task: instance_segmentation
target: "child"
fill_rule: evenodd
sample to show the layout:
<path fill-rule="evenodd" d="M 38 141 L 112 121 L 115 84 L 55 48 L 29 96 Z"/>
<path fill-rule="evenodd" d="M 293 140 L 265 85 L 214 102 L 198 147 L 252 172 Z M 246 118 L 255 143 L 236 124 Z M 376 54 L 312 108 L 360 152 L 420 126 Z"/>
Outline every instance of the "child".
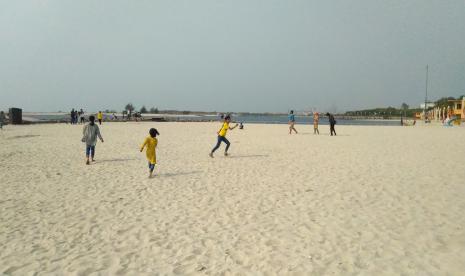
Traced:
<path fill-rule="evenodd" d="M 229 124 L 231 121 L 230 115 L 226 115 L 228 116 L 224 117 L 224 122 L 221 129 L 217 132 L 218 134 L 218 138 L 216 146 L 214 147 L 209 155 L 212 159 L 213 158 L 213 154 L 220 146 L 223 141 L 226 145 L 225 151 L 223 155 L 228 156 L 228 150 L 230 146 L 230 142 L 225 137 L 228 130 L 232 130 L 238 126 L 238 124 L 237 124 L 233 127 L 229 127 Z"/>
<path fill-rule="evenodd" d="M 149 131 L 150 136 L 146 138 L 142 146 L 141 147 L 140 152 L 143 152 L 145 146 L 147 146 L 146 155 L 148 161 L 149 173 L 149 178 L 152 178 L 156 162 L 156 149 L 158 142 L 156 136 L 161 134 L 154 128 L 151 128 Z"/>
<path fill-rule="evenodd" d="M 319 135 L 319 128 L 318 130 L 319 122 L 319 114 L 318 112 L 314 112 L 313 117 L 314 131 L 314 135 L 317 134 Z"/>
<path fill-rule="evenodd" d="M 295 111 L 291 110 L 288 117 L 289 119 L 289 134 L 292 134 L 292 131 L 295 131 L 296 134 L 298 134 L 297 130 L 295 128 L 295 117 L 294 112 Z"/>
<path fill-rule="evenodd" d="M 86 125 L 83 129 L 83 135 L 82 142 L 86 142 L 86 165 L 90 164 L 89 160 L 89 156 L 91 156 L 92 163 L 93 162 L 95 162 L 94 158 L 95 154 L 95 148 L 97 141 L 97 137 L 101 140 L 102 144 L 104 141 L 100 133 L 99 128 L 95 123 L 95 117 L 90 115 L 89 119 L 90 123 Z"/>
<path fill-rule="evenodd" d="M 97 115 L 100 126 L 101 125 L 103 120 L 103 114 L 100 110 Z"/>

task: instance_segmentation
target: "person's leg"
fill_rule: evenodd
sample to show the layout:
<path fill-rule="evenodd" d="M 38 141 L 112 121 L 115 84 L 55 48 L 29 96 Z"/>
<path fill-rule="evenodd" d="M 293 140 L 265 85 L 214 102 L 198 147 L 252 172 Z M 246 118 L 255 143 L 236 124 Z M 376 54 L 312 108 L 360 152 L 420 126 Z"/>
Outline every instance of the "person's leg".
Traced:
<path fill-rule="evenodd" d="M 336 134 L 335 129 L 333 124 L 331 124 L 330 127 L 331 132 L 331 136 L 333 136 L 333 132 L 335 136 Z"/>
<path fill-rule="evenodd" d="M 154 171 L 155 164 L 153 164 L 149 162 L 148 164 L 149 168 L 149 177 L 150 179 L 153 175 L 153 171 Z"/>
<path fill-rule="evenodd" d="M 90 161 L 89 163 L 89 159 L 91 147 L 92 146 L 86 145 L 86 164 L 89 165 Z"/>
<path fill-rule="evenodd" d="M 293 123 L 292 128 L 295 132 L 297 134 L 298 134 L 297 130 L 295 128 L 295 123 L 294 125 Z"/>
<path fill-rule="evenodd" d="M 92 162 L 96 161 L 94 160 L 95 152 L 95 146 L 91 146 L 91 158 Z"/>
<path fill-rule="evenodd" d="M 318 135 L 319 135 L 319 130 L 317 126 L 316 130 Z"/>
<path fill-rule="evenodd" d="M 211 157 L 213 157 L 213 153 L 220 147 L 222 139 L 221 140 L 221 136 L 218 136 L 217 140 L 217 144 L 216 145 L 212 150 L 210 154 Z"/>
<path fill-rule="evenodd" d="M 228 154 L 228 150 L 230 146 L 230 143 L 226 137 L 221 137 L 224 139 L 222 139 L 225 144 L 226 142 L 225 155 L 226 157 Z"/>

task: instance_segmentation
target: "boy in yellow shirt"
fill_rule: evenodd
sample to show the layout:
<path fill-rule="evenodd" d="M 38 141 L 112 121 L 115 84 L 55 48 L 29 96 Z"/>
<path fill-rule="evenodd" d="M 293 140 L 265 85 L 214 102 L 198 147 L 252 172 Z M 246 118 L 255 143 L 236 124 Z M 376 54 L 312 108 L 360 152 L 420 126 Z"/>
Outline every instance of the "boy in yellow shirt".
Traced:
<path fill-rule="evenodd" d="M 103 118 L 103 114 L 100 110 L 97 115 L 97 119 L 98 119 L 100 126 L 102 124 Z"/>
<path fill-rule="evenodd" d="M 228 156 L 228 150 L 230 146 L 230 142 L 226 139 L 226 135 L 228 130 L 232 130 L 238 126 L 237 122 L 234 127 L 230 127 L 229 125 L 231 121 L 230 115 L 227 115 L 224 119 L 224 120 L 223 124 L 221 128 L 218 132 L 218 137 L 216 146 L 214 147 L 209 155 L 212 159 L 213 158 L 213 154 L 220 146 L 222 141 L 223 142 L 227 145 L 226 146 L 224 154 L 226 156 Z"/>
<path fill-rule="evenodd" d="M 149 131 L 150 136 L 146 138 L 142 146 L 141 147 L 140 152 L 143 152 L 145 146 L 147 146 L 146 155 L 148 161 L 149 173 L 149 178 L 152 178 L 156 162 L 156 152 L 155 150 L 157 146 L 158 142 L 157 138 L 155 137 L 160 134 L 159 133 L 155 128 L 151 128 Z"/>

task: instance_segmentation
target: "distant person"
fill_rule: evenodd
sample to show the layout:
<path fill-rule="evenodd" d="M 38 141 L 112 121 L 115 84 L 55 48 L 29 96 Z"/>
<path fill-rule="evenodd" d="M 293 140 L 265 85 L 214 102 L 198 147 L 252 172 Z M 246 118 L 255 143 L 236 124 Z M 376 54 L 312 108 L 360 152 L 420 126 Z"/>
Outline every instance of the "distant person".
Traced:
<path fill-rule="evenodd" d="M 294 112 L 295 111 L 291 110 L 288 117 L 289 119 L 289 134 L 292 134 L 292 131 L 295 131 L 296 134 L 298 134 L 297 130 L 295 128 L 295 117 Z"/>
<path fill-rule="evenodd" d="M 79 114 L 80 112 L 80 123 L 83 124 L 85 123 L 84 112 L 82 108 L 81 107 Z"/>
<path fill-rule="evenodd" d="M 230 142 L 226 139 L 226 135 L 228 130 L 232 130 L 238 126 L 238 124 L 237 123 L 234 127 L 230 127 L 229 125 L 231 121 L 231 119 L 230 115 L 225 115 L 223 124 L 221 128 L 217 133 L 218 134 L 216 147 L 214 147 L 209 155 L 212 159 L 214 157 L 213 155 L 215 151 L 219 148 L 222 142 L 223 142 L 227 145 L 226 146 L 224 154 L 226 156 L 228 156 L 228 150 L 230 146 Z"/>
<path fill-rule="evenodd" d="M 244 129 L 244 126 L 242 122 L 241 122 L 239 126 L 239 130 L 240 128 L 241 130 Z"/>
<path fill-rule="evenodd" d="M 86 165 L 90 165 L 89 158 L 90 157 L 91 157 L 91 161 L 95 163 L 94 155 L 95 157 L 95 148 L 97 141 L 97 137 L 101 140 L 102 144 L 104 141 L 100 133 L 99 127 L 95 124 L 95 117 L 90 115 L 89 120 L 89 124 L 85 125 L 83 129 L 83 135 L 82 142 L 86 142 Z"/>
<path fill-rule="evenodd" d="M 2 111 L 0 111 L 0 129 L 3 129 L 3 125 L 6 120 L 6 117 L 4 112 Z"/>
<path fill-rule="evenodd" d="M 313 117 L 314 134 L 318 134 L 319 136 L 319 128 L 318 130 L 319 124 L 319 114 L 318 112 L 314 112 Z"/>
<path fill-rule="evenodd" d="M 155 128 L 151 128 L 149 131 L 149 137 L 147 137 L 141 147 L 140 152 L 143 152 L 145 146 L 146 147 L 147 145 L 146 156 L 148 161 L 149 173 L 149 178 L 152 178 L 154 169 L 156 164 L 156 146 L 157 148 L 158 141 L 156 137 L 159 133 Z"/>
<path fill-rule="evenodd" d="M 73 108 L 70 113 L 70 123 L 73 124 L 74 124 L 75 116 L 75 111 Z"/>
<path fill-rule="evenodd" d="M 141 117 L 142 119 L 141 113 L 137 112 L 135 112 L 134 117 L 136 122 L 138 122 L 138 119 L 142 120 Z"/>
<path fill-rule="evenodd" d="M 113 120 L 118 120 L 118 118 L 114 112 L 113 115 Z"/>
<path fill-rule="evenodd" d="M 74 109 L 74 124 L 77 124 L 78 122 L 78 110 L 76 109 Z"/>
<path fill-rule="evenodd" d="M 101 125 L 103 120 L 103 114 L 100 110 L 97 115 L 98 121 L 99 121 L 99 125 Z"/>
<path fill-rule="evenodd" d="M 336 136 L 335 125 L 336 125 L 336 121 L 333 115 L 329 113 L 326 113 L 326 114 L 329 118 L 329 120 L 331 136 L 333 136 L 333 132 L 335 137 Z"/>

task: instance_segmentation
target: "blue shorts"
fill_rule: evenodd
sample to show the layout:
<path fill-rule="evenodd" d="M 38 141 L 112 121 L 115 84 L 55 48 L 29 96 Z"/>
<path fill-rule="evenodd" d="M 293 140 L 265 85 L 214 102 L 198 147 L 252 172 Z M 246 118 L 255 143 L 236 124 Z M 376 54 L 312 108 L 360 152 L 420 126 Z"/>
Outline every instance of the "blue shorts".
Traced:
<path fill-rule="evenodd" d="M 155 167 L 155 164 L 153 164 L 149 162 L 148 165 L 148 166 L 151 172 L 152 171 L 153 171 Z"/>

